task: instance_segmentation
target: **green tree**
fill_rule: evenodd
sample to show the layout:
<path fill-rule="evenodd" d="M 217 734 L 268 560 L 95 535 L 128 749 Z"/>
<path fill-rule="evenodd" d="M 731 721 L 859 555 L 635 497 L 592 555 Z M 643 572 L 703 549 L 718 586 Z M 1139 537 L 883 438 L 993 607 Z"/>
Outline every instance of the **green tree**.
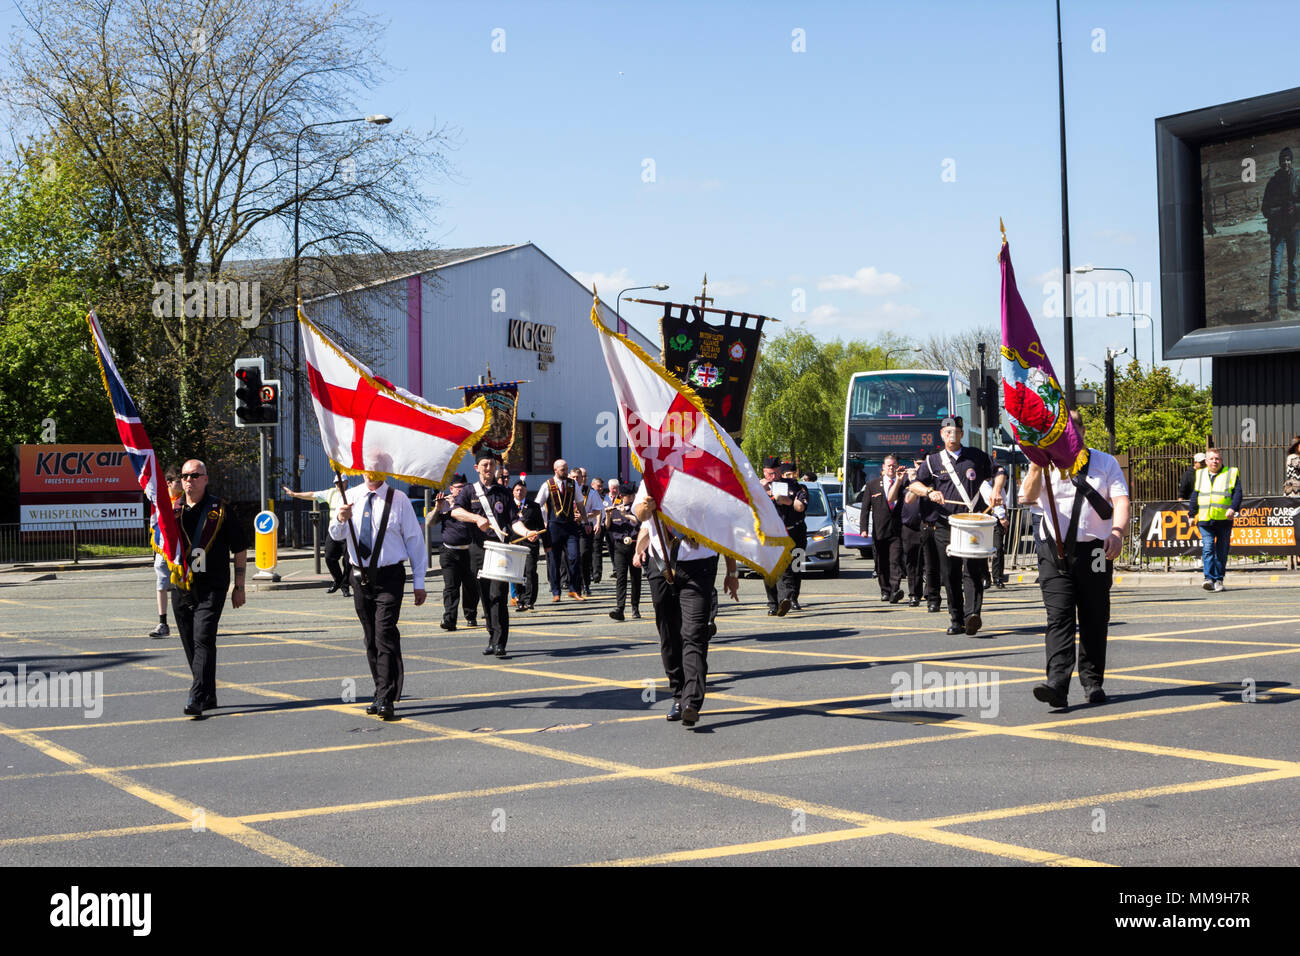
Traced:
<path fill-rule="evenodd" d="M 1212 415 L 1210 389 L 1178 381 L 1167 366 L 1148 367 L 1133 360 L 1127 367 L 1116 369 L 1115 405 L 1116 447 L 1120 452 L 1134 446 L 1155 445 L 1184 442 L 1203 443 L 1212 430 Z M 1079 386 L 1098 390 L 1099 404 L 1081 408 L 1091 445 L 1104 448 L 1107 435 L 1104 418 L 1105 398 L 1103 384 L 1086 381 Z"/>
<path fill-rule="evenodd" d="M 753 463 L 771 454 L 787 456 L 801 467 L 824 467 L 837 458 L 841 428 L 838 422 L 837 405 L 842 406 L 842 397 L 836 402 L 836 371 L 825 346 L 805 330 L 792 328 L 764 343 L 746 411 L 743 450 Z"/>

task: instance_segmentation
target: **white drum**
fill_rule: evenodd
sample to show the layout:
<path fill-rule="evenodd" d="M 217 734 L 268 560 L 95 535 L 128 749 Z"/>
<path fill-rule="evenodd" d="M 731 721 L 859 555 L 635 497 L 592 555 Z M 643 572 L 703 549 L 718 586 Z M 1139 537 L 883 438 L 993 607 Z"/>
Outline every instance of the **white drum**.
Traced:
<path fill-rule="evenodd" d="M 979 559 L 993 557 L 996 553 L 994 530 L 998 519 L 991 515 L 960 513 L 949 516 L 950 540 L 947 550 L 948 556 L 971 559 Z"/>
<path fill-rule="evenodd" d="M 529 547 L 507 544 L 489 540 L 484 542 L 484 563 L 478 577 L 521 584 L 525 581 L 526 560 L 530 551 Z"/>

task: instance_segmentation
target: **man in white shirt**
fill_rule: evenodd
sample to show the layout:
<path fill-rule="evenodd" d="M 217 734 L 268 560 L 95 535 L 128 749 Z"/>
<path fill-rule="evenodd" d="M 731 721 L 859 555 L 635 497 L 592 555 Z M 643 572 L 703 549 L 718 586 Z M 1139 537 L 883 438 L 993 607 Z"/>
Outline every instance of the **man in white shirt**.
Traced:
<path fill-rule="evenodd" d="M 1056 516 L 1054 524 L 1042 468 L 1031 464 L 1020 491 L 1019 502 L 1044 509 L 1038 532 L 1039 583 L 1047 612 L 1046 647 L 1046 682 L 1033 688 L 1034 697 L 1057 708 L 1066 708 L 1068 689 L 1076 661 L 1075 638 L 1076 616 L 1078 624 L 1078 674 L 1088 703 L 1102 703 L 1107 700 L 1103 686 L 1114 558 L 1119 556 L 1130 517 L 1129 491 L 1117 461 L 1110 455 L 1090 447 L 1086 476 L 1063 479 L 1053 470 L 1051 477 Z M 1082 438 L 1084 434 L 1083 424 L 1076 411 L 1070 413 Z M 1056 524 L 1064 543 L 1058 552 Z"/>
<path fill-rule="evenodd" d="M 375 686 L 375 698 L 366 711 L 387 720 L 395 719 L 394 704 L 401 695 L 404 670 L 397 624 L 405 588 L 405 561 L 410 561 L 415 605 L 420 607 L 426 599 L 425 583 L 427 556 L 422 529 L 406 494 L 389 486 L 379 472 L 367 472 L 365 483 L 347 490 L 346 503 L 337 510 L 328 532 L 333 540 L 347 539 L 354 576 L 354 606 L 362 626 L 367 658 Z"/>
<path fill-rule="evenodd" d="M 695 727 L 704 699 L 707 674 L 707 651 L 712 632 L 710 623 L 718 555 L 711 549 L 686 537 L 675 544 L 660 539 L 660 533 L 669 534 L 666 525 L 651 519 L 657 507 L 643 482 L 633 502 L 633 513 L 643 525 L 633 564 L 643 567 L 647 553 L 654 555 L 648 575 L 661 647 L 661 657 L 673 697 L 673 703 L 667 716 L 668 721 L 681 721 L 684 727 Z M 738 602 L 738 580 L 736 560 L 727 555 L 724 591 Z M 671 575 L 663 573 L 666 566 L 671 568 Z"/>

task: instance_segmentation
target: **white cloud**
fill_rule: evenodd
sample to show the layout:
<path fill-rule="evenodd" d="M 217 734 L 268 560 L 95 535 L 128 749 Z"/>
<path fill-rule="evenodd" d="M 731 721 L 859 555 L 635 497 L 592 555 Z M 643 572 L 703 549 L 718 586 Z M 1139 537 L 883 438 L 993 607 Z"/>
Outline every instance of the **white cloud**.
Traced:
<path fill-rule="evenodd" d="M 749 286 L 742 281 L 724 280 L 710 280 L 708 287 L 709 293 L 721 296 L 732 296 L 744 294 L 749 291 Z"/>
<path fill-rule="evenodd" d="M 905 332 L 904 325 L 920 316 L 922 311 L 914 306 L 892 302 L 886 302 L 878 307 L 861 312 L 844 313 L 837 306 L 826 304 L 816 306 L 805 317 L 801 317 L 802 323 L 829 337 L 857 338 L 867 334 L 884 331 Z"/>
<path fill-rule="evenodd" d="M 611 302 L 620 290 L 637 285 L 650 284 L 635 281 L 629 276 L 627 268 L 623 267 L 612 273 L 573 271 L 573 275 L 589 290 L 594 284 L 603 301 L 608 297 Z"/>
<path fill-rule="evenodd" d="M 902 291 L 904 287 L 901 277 L 895 274 L 879 272 L 875 267 L 864 267 L 850 276 L 836 274 L 822 277 L 818 280 L 817 288 L 822 291 L 854 291 L 868 295 L 884 295 Z"/>

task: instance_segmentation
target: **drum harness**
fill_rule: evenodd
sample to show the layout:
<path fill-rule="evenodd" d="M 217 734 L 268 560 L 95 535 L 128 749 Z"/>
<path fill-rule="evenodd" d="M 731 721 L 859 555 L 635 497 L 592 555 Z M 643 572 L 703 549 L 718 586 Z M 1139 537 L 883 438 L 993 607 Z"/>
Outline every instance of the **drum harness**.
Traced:
<path fill-rule="evenodd" d="M 502 530 L 495 517 L 495 515 L 486 496 L 484 487 L 481 481 L 474 482 L 474 488 L 477 499 L 485 514 L 489 521 L 494 532 L 502 543 L 508 542 L 507 536 Z"/>

